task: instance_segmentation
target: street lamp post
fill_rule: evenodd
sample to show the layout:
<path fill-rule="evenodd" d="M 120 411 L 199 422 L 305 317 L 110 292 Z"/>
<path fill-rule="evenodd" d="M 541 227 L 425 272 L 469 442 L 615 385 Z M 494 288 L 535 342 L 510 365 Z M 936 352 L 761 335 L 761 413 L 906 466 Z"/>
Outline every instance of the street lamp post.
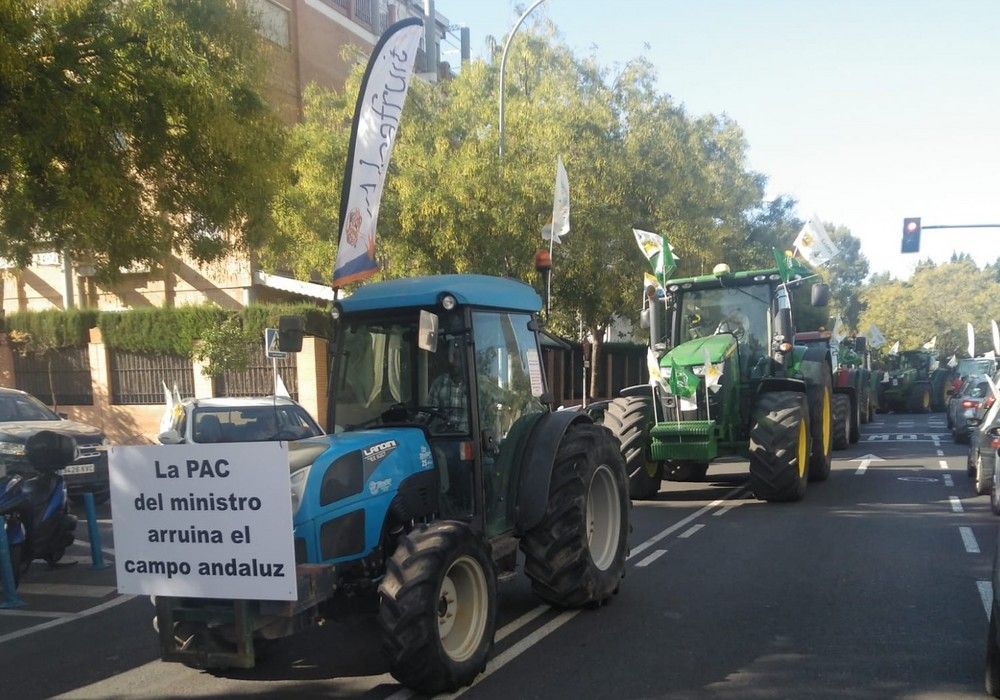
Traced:
<path fill-rule="evenodd" d="M 545 0 L 535 0 L 531 6 L 522 14 L 508 36 L 503 49 L 500 68 L 499 101 L 499 156 L 502 158 L 504 154 L 504 125 L 505 69 L 508 51 L 512 42 L 512 40 L 518 29 L 528 15 Z"/>

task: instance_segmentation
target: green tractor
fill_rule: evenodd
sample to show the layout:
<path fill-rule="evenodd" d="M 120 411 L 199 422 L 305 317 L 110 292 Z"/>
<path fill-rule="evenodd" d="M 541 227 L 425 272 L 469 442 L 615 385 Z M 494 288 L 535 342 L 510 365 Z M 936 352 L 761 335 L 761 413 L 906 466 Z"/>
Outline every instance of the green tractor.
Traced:
<path fill-rule="evenodd" d="M 880 412 L 889 412 L 926 413 L 931 411 L 933 406 L 939 403 L 934 397 L 946 397 L 948 370 L 940 367 L 933 352 L 921 349 L 903 352 L 896 355 L 889 355 L 885 360 L 885 367 L 878 385 L 878 404 Z"/>
<path fill-rule="evenodd" d="M 492 651 L 497 617 L 497 581 L 515 575 L 519 549 L 534 592 L 547 604 L 561 608 L 600 607 L 616 593 L 624 572 L 630 512 L 625 467 L 616 439 L 582 411 L 552 411 L 540 359 L 538 312 L 542 303 L 532 288 L 515 281 L 475 275 L 445 275 L 368 284 L 336 304 L 327 436 L 289 443 L 289 464 L 273 466 L 290 471 L 298 600 L 293 602 L 156 597 L 156 623 L 163 659 L 201 667 L 253 667 L 262 646 L 355 609 L 377 607 L 388 670 L 402 683 L 425 694 L 458 690 L 482 672 Z"/>
<path fill-rule="evenodd" d="M 769 501 L 794 501 L 803 498 L 808 481 L 825 481 L 831 469 L 832 425 L 832 359 L 828 348 L 794 345 L 792 295 L 804 287 L 809 271 L 776 253 L 777 268 L 731 273 L 728 265 L 717 265 L 712 275 L 667 280 L 662 290 L 647 285 L 642 320 L 650 332 L 650 349 L 663 379 L 625 390 L 605 407 L 603 422 L 620 440 L 630 478 L 630 495 L 636 499 L 649 499 L 659 491 L 662 480 L 696 480 L 704 477 L 710 463 L 718 458 L 739 456 L 750 459 L 750 485 L 756 497 Z M 811 287 L 811 305 L 826 306 L 830 288 L 817 282 Z"/>

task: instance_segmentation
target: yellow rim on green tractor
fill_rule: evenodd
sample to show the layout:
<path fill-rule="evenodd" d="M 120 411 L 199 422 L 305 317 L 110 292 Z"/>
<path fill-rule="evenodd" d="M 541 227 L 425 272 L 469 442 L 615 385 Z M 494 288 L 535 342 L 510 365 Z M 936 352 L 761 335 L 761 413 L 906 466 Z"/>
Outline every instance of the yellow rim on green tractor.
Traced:
<path fill-rule="evenodd" d="M 823 407 L 823 434 L 822 438 L 823 452 L 824 457 L 830 452 L 830 448 L 832 431 L 831 404 L 830 391 L 828 387 L 824 388 Z"/>
<path fill-rule="evenodd" d="M 808 439 L 805 420 L 800 420 L 799 427 L 798 447 L 797 451 L 798 463 L 798 470 L 800 478 L 804 477 L 807 461 L 808 454 L 807 453 Z"/>
<path fill-rule="evenodd" d="M 924 390 L 922 397 L 922 408 L 926 410 L 930 405 L 930 394 L 928 390 Z"/>

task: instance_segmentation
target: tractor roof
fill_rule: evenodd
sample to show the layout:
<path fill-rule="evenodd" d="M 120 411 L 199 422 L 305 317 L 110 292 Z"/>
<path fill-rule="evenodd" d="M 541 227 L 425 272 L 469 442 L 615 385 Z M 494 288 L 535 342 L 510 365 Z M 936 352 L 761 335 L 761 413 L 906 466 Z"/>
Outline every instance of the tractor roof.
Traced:
<path fill-rule="evenodd" d="M 731 287 L 738 286 L 750 286 L 767 282 L 770 278 L 774 281 L 780 280 L 777 268 L 743 271 L 728 274 L 720 278 L 714 275 L 705 275 L 685 278 L 669 279 L 664 285 L 667 290 L 672 291 L 696 289 L 719 288 L 724 285 L 719 280 L 724 280 L 725 286 Z"/>
<path fill-rule="evenodd" d="M 528 312 L 538 312 L 543 304 L 537 293 L 529 285 L 510 279 L 483 275 L 455 274 L 398 279 L 363 286 L 339 302 L 344 313 L 355 313 L 395 308 L 438 306 L 441 295 L 450 294 L 462 305 Z"/>

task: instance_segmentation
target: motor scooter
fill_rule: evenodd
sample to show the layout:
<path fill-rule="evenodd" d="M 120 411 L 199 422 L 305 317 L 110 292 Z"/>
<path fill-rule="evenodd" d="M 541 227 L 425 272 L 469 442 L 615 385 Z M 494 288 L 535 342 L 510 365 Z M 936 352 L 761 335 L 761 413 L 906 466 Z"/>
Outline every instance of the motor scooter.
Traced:
<path fill-rule="evenodd" d="M 33 435 L 26 442 L 25 453 L 29 467 L 16 467 L 0 478 L 0 516 L 3 520 L 16 588 L 21 577 L 35 559 L 42 559 L 53 567 L 63 556 L 66 550 L 73 542 L 78 519 L 68 511 L 66 487 L 60 470 L 75 461 L 77 453 L 76 441 L 70 436 L 46 429 Z"/>

